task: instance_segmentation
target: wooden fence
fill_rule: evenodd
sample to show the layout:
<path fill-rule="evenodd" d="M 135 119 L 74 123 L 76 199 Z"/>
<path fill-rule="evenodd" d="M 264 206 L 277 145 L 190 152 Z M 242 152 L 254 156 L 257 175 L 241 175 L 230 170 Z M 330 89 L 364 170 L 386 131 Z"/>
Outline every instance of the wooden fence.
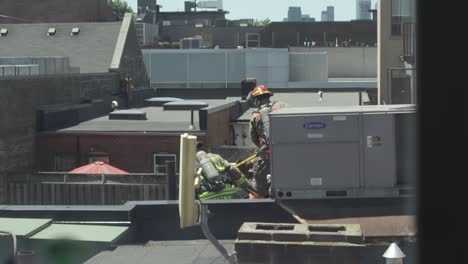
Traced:
<path fill-rule="evenodd" d="M 144 200 L 161 200 L 165 199 L 166 191 L 166 186 L 163 184 L 100 184 L 86 183 L 82 184 L 78 183 L 42 183 L 38 182 L 22 183 L 17 182 L 15 183 L 9 183 L 7 187 L 8 197 L 8 204 L 13 205 L 118 205 L 123 204 L 127 201 Z"/>
<path fill-rule="evenodd" d="M 111 175 L 76 175 L 64 173 L 51 173 L 49 172 L 30 175 L 22 179 L 10 179 L 7 185 L 7 204 L 14 205 L 118 205 L 123 204 L 128 201 L 147 200 L 162 200 L 167 199 L 166 193 L 168 188 L 165 177 L 157 176 L 153 174 L 135 174 L 123 176 Z"/>

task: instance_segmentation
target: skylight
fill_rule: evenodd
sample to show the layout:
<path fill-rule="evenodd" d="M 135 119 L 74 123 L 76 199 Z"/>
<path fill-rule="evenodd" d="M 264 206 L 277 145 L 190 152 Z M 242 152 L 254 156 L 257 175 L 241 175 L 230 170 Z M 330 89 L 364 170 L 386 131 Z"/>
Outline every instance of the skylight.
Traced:
<path fill-rule="evenodd" d="M 80 28 L 78 27 L 74 27 L 72 30 L 71 35 L 78 35 L 80 31 Z"/>
<path fill-rule="evenodd" d="M 48 31 L 47 35 L 50 36 L 54 36 L 56 33 L 56 29 L 54 28 L 49 28 Z"/>

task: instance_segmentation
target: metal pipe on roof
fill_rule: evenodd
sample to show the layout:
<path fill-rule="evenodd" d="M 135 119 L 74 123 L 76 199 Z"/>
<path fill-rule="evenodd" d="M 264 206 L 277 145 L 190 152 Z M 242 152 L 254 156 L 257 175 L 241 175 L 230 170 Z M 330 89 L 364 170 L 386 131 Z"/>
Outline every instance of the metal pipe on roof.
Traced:
<path fill-rule="evenodd" d="M 4 231 L 0 230 L 0 234 L 5 234 L 10 235 L 12 236 L 13 246 L 13 256 L 16 257 L 17 253 L 17 240 L 16 235 L 11 232 L 7 231 Z"/>

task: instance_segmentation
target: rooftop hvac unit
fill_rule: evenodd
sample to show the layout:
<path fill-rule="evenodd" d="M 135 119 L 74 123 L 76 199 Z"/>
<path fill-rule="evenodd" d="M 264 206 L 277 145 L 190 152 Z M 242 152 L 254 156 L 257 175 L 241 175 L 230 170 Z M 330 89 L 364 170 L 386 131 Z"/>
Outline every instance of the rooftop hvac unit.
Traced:
<path fill-rule="evenodd" d="M 180 41 L 180 49 L 197 49 L 201 48 L 201 43 L 202 39 L 198 38 L 185 38 Z"/>
<path fill-rule="evenodd" d="M 413 144 L 415 140 L 415 105 L 397 105 L 377 106 L 372 106 L 288 108 L 275 111 L 270 114 L 272 195 L 277 199 L 344 198 L 367 197 L 396 197 L 407 193 L 415 182 L 415 148 Z"/>

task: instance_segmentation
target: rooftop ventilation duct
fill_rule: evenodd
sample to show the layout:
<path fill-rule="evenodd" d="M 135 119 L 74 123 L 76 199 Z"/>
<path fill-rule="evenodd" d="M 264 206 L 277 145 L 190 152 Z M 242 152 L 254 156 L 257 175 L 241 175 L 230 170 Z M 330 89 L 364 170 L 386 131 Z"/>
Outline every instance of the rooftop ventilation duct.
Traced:
<path fill-rule="evenodd" d="M 4 28 L 3 27 L 0 31 L 0 36 L 7 36 L 8 32 L 8 29 Z"/>
<path fill-rule="evenodd" d="M 80 32 L 80 28 L 78 27 L 74 27 L 72 30 L 71 35 L 78 35 Z"/>
<path fill-rule="evenodd" d="M 56 33 L 56 29 L 54 28 L 49 28 L 48 31 L 47 35 L 50 36 L 54 36 Z"/>

